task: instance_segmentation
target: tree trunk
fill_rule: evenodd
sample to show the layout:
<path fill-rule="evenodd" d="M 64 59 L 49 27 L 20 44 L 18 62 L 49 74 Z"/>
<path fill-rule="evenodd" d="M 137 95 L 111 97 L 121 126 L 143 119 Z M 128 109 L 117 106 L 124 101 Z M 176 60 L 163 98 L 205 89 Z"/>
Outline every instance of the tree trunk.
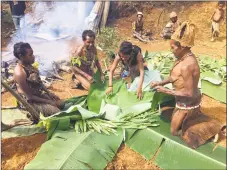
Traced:
<path fill-rule="evenodd" d="M 107 20 L 109 12 L 110 5 L 110 1 L 105 1 L 105 3 L 102 17 L 101 22 L 101 28 L 104 28 L 106 25 Z"/>
<path fill-rule="evenodd" d="M 21 102 L 26 109 L 28 111 L 32 118 L 36 116 L 32 116 L 34 115 L 38 115 L 39 113 L 26 101 L 18 94 L 12 89 L 11 89 L 7 83 L 6 84 L 2 78 L 1 77 L 1 82 L 3 87 L 7 90 L 20 102 Z"/>

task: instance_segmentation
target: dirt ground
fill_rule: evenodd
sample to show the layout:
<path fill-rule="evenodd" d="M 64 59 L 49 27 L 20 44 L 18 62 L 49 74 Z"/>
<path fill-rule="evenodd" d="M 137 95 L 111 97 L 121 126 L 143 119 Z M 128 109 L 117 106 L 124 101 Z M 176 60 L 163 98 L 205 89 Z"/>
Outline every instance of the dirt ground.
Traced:
<path fill-rule="evenodd" d="M 26 137 L 2 139 L 1 142 L 2 149 L 1 156 L 2 161 L 1 164 L 1 169 L 8 170 L 20 170 L 24 169 L 24 166 L 28 163 L 35 157 L 41 146 L 45 141 L 46 139 L 46 135 L 44 134 L 34 134 L 36 135 Z"/>
<path fill-rule="evenodd" d="M 118 152 L 112 162 L 108 164 L 108 166 L 104 169 L 109 170 L 125 170 L 136 169 L 134 170 L 143 169 L 148 169 L 152 170 L 157 169 L 155 170 L 160 170 L 160 168 L 153 164 L 152 161 L 147 161 L 140 155 L 134 151 L 132 150 L 127 146 L 123 144 L 122 144 L 118 151 Z"/>
<path fill-rule="evenodd" d="M 133 2 L 133 8 L 131 3 L 125 5 L 114 3 L 120 5 L 112 11 L 112 16 L 118 19 L 109 20 L 109 25 L 115 27 L 121 36 L 121 40 L 129 40 L 133 43 L 140 46 L 144 52 L 145 50 L 152 51 L 160 51 L 169 50 L 169 42 L 161 40 L 158 35 L 159 35 L 161 29 L 168 20 L 168 13 L 172 10 L 178 11 L 180 20 L 190 19 L 194 21 L 198 28 L 195 45 L 191 50 L 197 54 L 205 54 L 216 58 L 220 58 L 220 56 L 226 56 L 226 24 L 221 26 L 222 33 L 220 39 L 214 43 L 210 42 L 210 23 L 209 18 L 212 12 L 216 8 L 216 3 L 212 2 L 185 2 L 181 4 L 178 2 L 173 2 L 162 5 L 161 3 L 146 2 L 142 5 L 138 5 L 138 2 Z M 5 170 L 11 169 L 15 170 L 19 170 L 23 169 L 25 165 L 31 161 L 39 150 L 41 145 L 45 142 L 45 134 L 37 134 L 32 136 L 6 139 L 2 139 L 2 169 Z M 122 145 L 114 159 L 105 169 L 160 169 L 151 162 L 153 161 L 147 161 L 141 156 L 124 145 Z M 136 40 L 131 37 L 131 23 L 136 17 L 135 13 L 135 8 L 144 12 L 145 27 L 152 30 L 155 40 L 147 44 L 142 43 Z M 226 124 L 226 105 L 204 95 L 202 103 L 202 111 L 206 114 Z M 82 90 L 75 90 L 70 88 L 71 78 L 71 74 L 63 74 L 64 81 L 57 81 L 52 85 L 51 90 L 63 99 L 69 98 L 73 96 L 77 96 L 87 94 L 87 92 Z M 10 39 L 10 36 L 13 30 L 13 26 L 12 22 L 7 20 L 2 21 L 2 49 L 3 51 Z M 15 99 L 7 92 L 2 95 L 2 106 L 15 106 Z M 226 147 L 226 141 L 224 138 L 219 144 Z M 3 4 L 2 10 L 9 11 L 7 5 Z M 118 15 L 114 14 L 118 10 L 122 10 Z"/>

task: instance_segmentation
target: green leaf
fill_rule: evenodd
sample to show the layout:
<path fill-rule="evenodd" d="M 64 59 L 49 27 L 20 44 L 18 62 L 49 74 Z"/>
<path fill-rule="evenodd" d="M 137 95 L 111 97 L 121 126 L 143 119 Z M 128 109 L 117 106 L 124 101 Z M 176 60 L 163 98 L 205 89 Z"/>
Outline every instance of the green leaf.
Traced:
<path fill-rule="evenodd" d="M 163 139 L 158 135 L 155 133 L 154 133 L 151 135 L 149 131 L 151 130 L 147 128 L 148 129 L 134 131 L 134 133 L 133 135 L 131 134 L 132 137 L 129 140 L 127 137 L 126 144 L 128 146 L 135 151 L 140 154 L 146 159 L 148 160 L 152 159 L 152 158 L 155 154 L 159 147 Z M 127 128 L 126 133 L 130 133 Z M 141 143 L 142 141 L 142 145 Z"/>
<path fill-rule="evenodd" d="M 201 85 L 202 93 L 207 95 L 221 102 L 226 103 L 226 83 L 222 83 L 222 85 L 220 86 L 215 85 L 207 81 L 203 80 L 202 79 Z"/>
<path fill-rule="evenodd" d="M 55 133 L 51 140 L 44 143 L 41 148 L 34 160 L 32 160 L 29 164 L 25 166 L 24 170 L 41 169 L 53 169 L 57 170 L 80 169 L 104 169 L 107 165 L 113 158 L 117 151 L 123 139 L 123 134 L 121 130 L 117 130 L 118 136 L 114 135 L 108 135 L 99 134 L 95 132 L 90 132 L 78 134 L 73 131 L 66 131 L 68 132 L 59 131 Z"/>
<path fill-rule="evenodd" d="M 218 147 L 217 149 L 213 151 L 214 145 L 213 143 L 209 143 L 205 144 L 194 150 L 185 145 L 181 139 L 176 136 L 172 136 L 170 132 L 170 123 L 166 122 L 159 118 L 158 119 L 159 124 L 160 122 L 160 126 L 153 128 L 149 128 L 142 130 L 137 130 L 132 136 L 132 131 L 130 134 L 131 137 L 126 139 L 126 144 L 131 148 L 149 160 L 153 158 L 156 152 L 155 160 L 154 158 L 154 163 L 163 169 L 226 169 L 226 149 L 222 147 Z M 141 145 L 141 141 L 143 141 L 143 145 Z"/>
<path fill-rule="evenodd" d="M 164 93 L 156 92 L 155 93 L 152 100 L 151 110 L 153 110 L 153 111 L 157 109 L 159 104 L 161 104 L 172 101 L 174 100 L 174 96 L 168 95 Z"/>
<path fill-rule="evenodd" d="M 221 85 L 222 81 L 220 77 L 216 74 L 210 71 L 205 72 L 201 73 L 200 78 L 200 79 L 205 80 L 213 84 L 217 85 Z"/>

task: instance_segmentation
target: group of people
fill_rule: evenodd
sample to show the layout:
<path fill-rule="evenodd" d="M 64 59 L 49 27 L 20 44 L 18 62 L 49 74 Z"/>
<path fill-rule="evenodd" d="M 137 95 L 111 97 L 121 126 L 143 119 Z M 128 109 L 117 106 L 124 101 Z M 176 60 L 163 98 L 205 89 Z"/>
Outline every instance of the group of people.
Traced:
<path fill-rule="evenodd" d="M 179 136 L 192 148 L 196 148 L 214 137 L 217 139 L 219 133 L 223 130 L 224 126 L 217 121 L 205 115 L 200 111 L 201 99 L 201 94 L 198 88 L 198 84 L 200 76 L 200 69 L 198 63 L 194 54 L 192 53 L 191 48 L 194 44 L 195 32 L 195 25 L 188 21 L 186 21 L 178 25 L 177 15 L 173 12 L 171 15 L 171 23 L 167 24 L 171 31 L 171 35 L 164 30 L 162 34 L 164 38 L 170 38 L 170 47 L 176 58 L 175 63 L 167 79 L 159 82 L 151 82 L 149 87 L 156 91 L 175 96 L 176 102 L 176 106 L 171 119 L 171 134 Z M 14 56 L 19 60 L 14 71 L 14 77 L 17 87 L 17 92 L 40 113 L 40 112 L 45 116 L 49 116 L 60 111 L 64 106 L 64 101 L 60 100 L 59 97 L 49 91 L 43 84 L 40 78 L 38 70 L 32 66 L 35 60 L 32 48 L 28 43 L 21 42 L 14 44 Z M 144 72 L 149 69 L 144 62 L 141 48 L 127 41 L 123 41 L 120 45 L 118 52 L 115 57 L 109 72 L 109 84 L 106 90 L 107 95 L 113 92 L 114 85 L 113 82 L 113 76 L 118 64 L 122 62 L 122 73 L 125 73 L 122 77 L 129 85 L 137 76 L 139 79 L 136 94 L 138 99 L 143 99 L 143 92 L 142 88 L 144 80 Z M 94 70 L 95 66 L 99 70 L 102 82 L 105 78 L 100 63 L 97 57 L 97 51 L 95 44 L 96 34 L 91 30 L 85 30 L 82 35 L 83 44 L 73 55 L 74 62 L 72 66 L 74 83 L 76 88 L 80 86 L 87 90 L 89 90 L 92 83 L 94 83 Z M 169 83 L 173 84 L 174 90 L 167 89 L 163 86 Z M 39 118 L 39 114 L 32 117 L 33 122 L 38 122 Z M 142 27 L 140 23 L 135 23 L 135 32 L 138 25 Z"/>
<path fill-rule="evenodd" d="M 132 23 L 132 33 L 133 37 L 138 39 L 143 42 L 147 42 L 147 40 L 152 40 L 151 36 L 151 32 L 150 30 L 146 30 L 144 29 L 143 14 L 142 12 L 137 12 L 137 20 Z M 211 28 L 211 39 L 212 43 L 216 38 L 219 37 L 220 31 L 220 24 L 224 19 L 224 10 L 225 2 L 219 2 L 218 5 L 218 7 L 214 12 L 211 17 L 211 23 L 212 21 Z M 170 21 L 168 22 L 162 31 L 160 35 L 163 39 L 171 39 L 171 37 L 175 31 L 181 24 L 181 23 L 178 19 L 177 13 L 174 11 L 170 13 L 169 17 Z"/>

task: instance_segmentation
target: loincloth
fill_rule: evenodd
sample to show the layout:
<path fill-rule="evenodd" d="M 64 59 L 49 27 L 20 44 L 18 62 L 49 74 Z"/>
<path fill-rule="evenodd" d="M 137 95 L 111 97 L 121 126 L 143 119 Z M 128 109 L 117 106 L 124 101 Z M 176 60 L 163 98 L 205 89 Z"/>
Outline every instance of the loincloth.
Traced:
<path fill-rule="evenodd" d="M 220 31 L 220 23 L 219 23 L 212 21 L 212 33 L 216 32 L 219 33 Z"/>

